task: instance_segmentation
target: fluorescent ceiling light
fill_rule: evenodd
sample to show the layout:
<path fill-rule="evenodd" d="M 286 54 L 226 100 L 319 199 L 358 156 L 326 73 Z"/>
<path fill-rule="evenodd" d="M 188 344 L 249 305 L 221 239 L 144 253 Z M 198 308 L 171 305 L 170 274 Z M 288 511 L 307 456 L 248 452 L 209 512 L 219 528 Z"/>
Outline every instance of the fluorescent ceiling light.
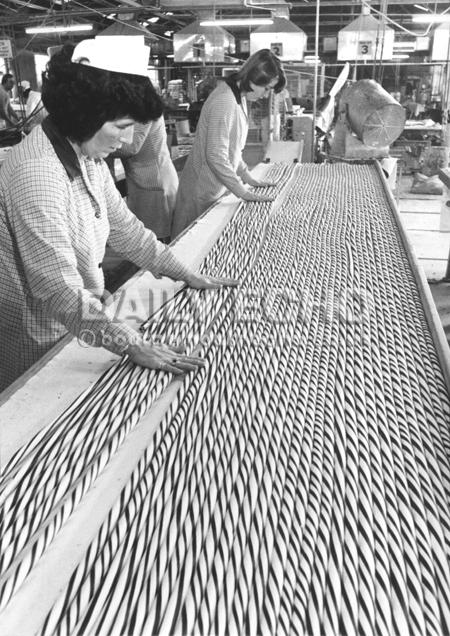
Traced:
<path fill-rule="evenodd" d="M 450 22 L 450 13 L 444 14 L 412 14 L 412 21 L 415 23 L 437 23 Z"/>
<path fill-rule="evenodd" d="M 428 12 L 429 10 L 428 8 L 418 4 L 417 4 L 412 5 L 416 8 L 425 12 Z"/>
<path fill-rule="evenodd" d="M 156 16 L 149 18 L 148 21 L 150 23 L 154 23 L 158 22 L 160 18 Z"/>
<path fill-rule="evenodd" d="M 408 54 L 407 54 L 401 53 L 403 54 L 394 54 L 392 57 L 392 59 L 406 59 L 410 57 Z"/>
<path fill-rule="evenodd" d="M 200 26 L 233 26 L 268 25 L 273 24 L 273 19 L 269 18 L 243 18 L 241 19 L 227 19 L 207 20 L 203 20 L 200 22 Z"/>
<path fill-rule="evenodd" d="M 72 32 L 85 31 L 89 31 L 93 29 L 93 24 L 78 24 L 76 25 L 72 25 L 66 26 L 62 25 L 56 26 L 31 27 L 27 27 L 24 31 L 28 34 L 45 34 L 65 32 L 71 31 Z"/>

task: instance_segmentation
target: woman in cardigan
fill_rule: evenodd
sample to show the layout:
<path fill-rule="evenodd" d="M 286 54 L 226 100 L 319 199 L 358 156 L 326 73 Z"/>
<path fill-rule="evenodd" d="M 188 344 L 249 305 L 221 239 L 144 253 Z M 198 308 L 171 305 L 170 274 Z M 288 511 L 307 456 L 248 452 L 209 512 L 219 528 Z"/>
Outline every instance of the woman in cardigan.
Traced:
<path fill-rule="evenodd" d="M 235 282 L 203 276 L 190 270 L 131 213 L 119 194 L 103 159 L 123 144 L 132 141 L 134 122 L 146 123 L 161 116 L 162 104 L 147 76 L 148 50 L 142 39 L 129 36 L 117 43 L 114 36 L 82 41 L 75 49 L 67 47 L 51 58 L 43 78 L 42 100 L 49 116 L 9 153 L 0 172 L 0 391 L 20 375 L 69 331 L 84 345 L 102 346 L 117 354 L 127 353 L 133 363 L 178 374 L 195 369 L 203 363 L 199 358 L 185 355 L 169 345 L 145 342 L 139 333 L 118 319 L 112 319 L 105 313 L 102 303 L 104 280 L 101 266 L 107 241 L 117 253 L 158 275 L 184 281 L 193 288 L 212 288 Z"/>
<path fill-rule="evenodd" d="M 286 79 L 279 59 L 269 49 L 262 49 L 251 56 L 238 71 L 219 84 L 210 95 L 203 106 L 197 127 L 193 146 L 181 175 L 172 225 L 172 239 L 177 235 L 228 190 L 240 198 L 249 201 L 263 201 L 271 198 L 249 190 L 244 184 L 255 187 L 273 185 L 253 179 L 241 156 L 248 133 L 248 113 L 247 100 L 259 99 L 268 95 L 270 91 L 280 92 L 285 87 Z"/>

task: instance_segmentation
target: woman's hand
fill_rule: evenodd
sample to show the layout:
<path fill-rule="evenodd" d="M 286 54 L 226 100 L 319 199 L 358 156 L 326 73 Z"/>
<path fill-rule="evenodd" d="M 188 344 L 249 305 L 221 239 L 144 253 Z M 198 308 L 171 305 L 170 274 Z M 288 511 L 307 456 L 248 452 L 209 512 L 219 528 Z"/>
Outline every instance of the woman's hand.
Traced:
<path fill-rule="evenodd" d="M 254 187 L 272 187 L 276 185 L 276 183 L 275 182 L 267 181 L 263 181 L 255 179 L 251 177 L 247 179 L 246 183 L 251 186 Z"/>
<path fill-rule="evenodd" d="M 223 286 L 235 286 L 239 285 L 239 281 L 235 279 L 208 276 L 201 274 L 197 272 L 193 272 L 186 281 L 185 281 L 189 287 L 196 289 L 216 289 Z"/>
<path fill-rule="evenodd" d="M 149 343 L 144 342 L 137 344 L 129 345 L 126 352 L 130 359 L 135 363 L 143 367 L 170 372 L 177 375 L 196 370 L 200 367 L 205 365 L 205 361 L 201 357 L 185 355 L 183 347 L 170 346 L 163 343 Z"/>
<path fill-rule="evenodd" d="M 247 191 L 247 193 L 241 197 L 242 199 L 246 201 L 267 202 L 271 202 L 273 201 L 275 197 L 266 195 L 258 194 L 255 192 Z"/>

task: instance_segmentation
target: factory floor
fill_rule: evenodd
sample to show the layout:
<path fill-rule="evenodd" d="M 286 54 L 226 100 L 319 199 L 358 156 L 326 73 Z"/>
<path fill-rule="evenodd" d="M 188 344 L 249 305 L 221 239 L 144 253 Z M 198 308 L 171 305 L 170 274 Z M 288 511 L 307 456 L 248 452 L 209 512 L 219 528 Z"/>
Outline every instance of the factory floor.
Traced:
<path fill-rule="evenodd" d="M 450 343 L 450 280 L 445 280 L 450 247 L 450 206 L 447 213 L 442 214 L 441 209 L 444 195 L 423 195 L 410 193 L 413 177 L 409 175 L 401 175 L 397 181 L 397 189 L 394 194 L 401 217 L 417 257 L 425 272 L 439 314 L 448 340 Z M 104 267 L 107 291 L 113 292 L 139 269 L 129 262 L 124 260 L 108 248 L 103 265 Z"/>

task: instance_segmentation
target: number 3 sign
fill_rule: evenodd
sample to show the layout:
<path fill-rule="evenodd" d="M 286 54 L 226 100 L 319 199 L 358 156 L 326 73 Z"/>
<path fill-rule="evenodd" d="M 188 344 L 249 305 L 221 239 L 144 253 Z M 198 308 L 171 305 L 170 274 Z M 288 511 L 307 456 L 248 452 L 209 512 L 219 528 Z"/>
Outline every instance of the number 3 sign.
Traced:
<path fill-rule="evenodd" d="M 358 43 L 358 54 L 361 55 L 371 55 L 372 53 L 372 41 L 362 41 Z"/>

